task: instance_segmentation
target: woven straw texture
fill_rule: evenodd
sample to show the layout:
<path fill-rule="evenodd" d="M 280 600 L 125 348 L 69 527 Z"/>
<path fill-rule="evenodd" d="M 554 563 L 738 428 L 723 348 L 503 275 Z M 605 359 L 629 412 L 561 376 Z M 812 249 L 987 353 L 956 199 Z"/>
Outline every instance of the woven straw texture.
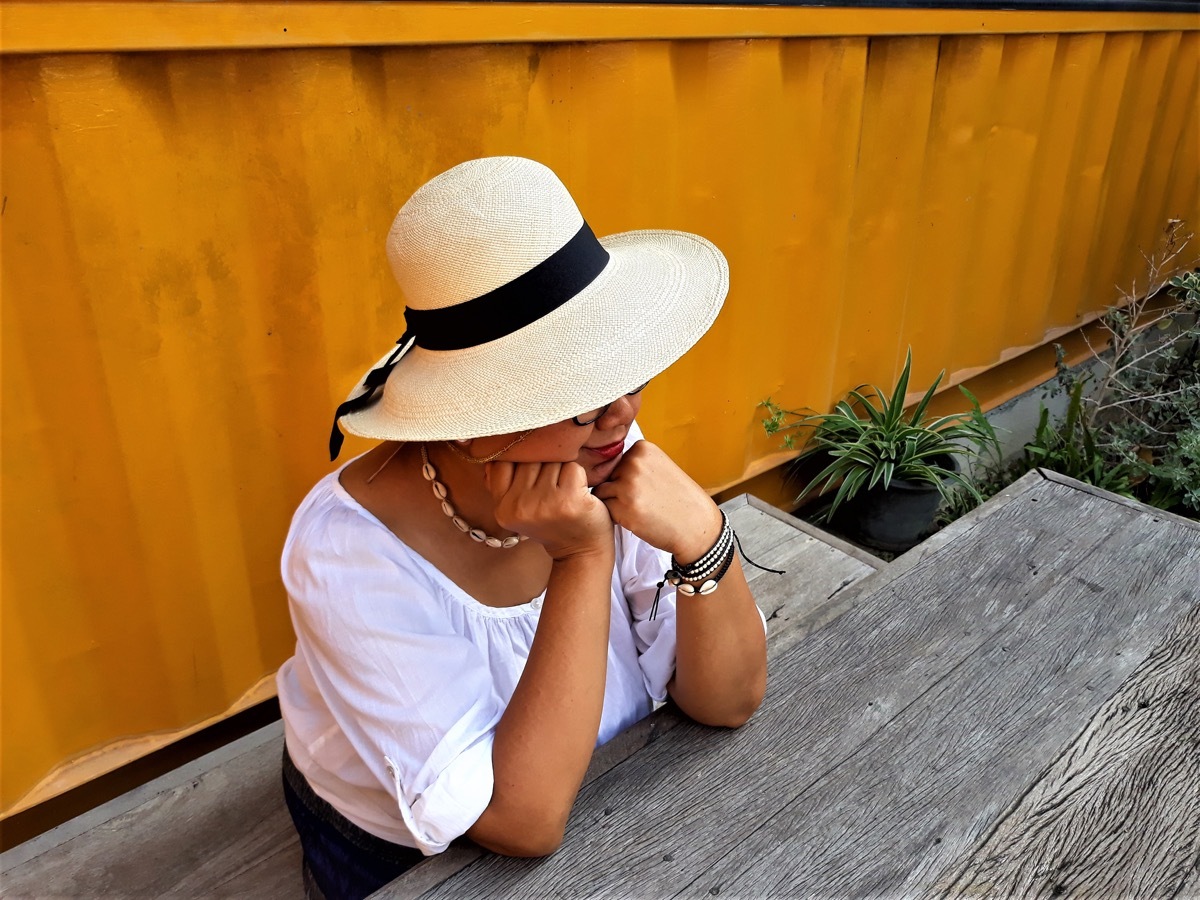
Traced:
<path fill-rule="evenodd" d="M 703 237 L 676 231 L 648 230 L 623 233 L 600 239 L 611 258 L 595 281 L 554 311 L 503 338 L 459 351 L 430 351 L 415 347 L 395 367 L 377 404 L 342 419 L 346 431 L 371 439 L 440 440 L 502 434 L 551 424 L 602 406 L 660 373 L 686 352 L 714 322 L 728 290 L 728 268 L 722 253 Z M 409 307 L 416 309 L 446 308 L 477 297 L 513 280 L 557 251 L 576 233 L 584 220 L 565 187 L 548 167 L 518 157 L 497 157 L 463 163 L 422 186 L 398 212 L 387 240 L 388 259 Z M 363 391 L 361 379 L 350 397 Z"/>

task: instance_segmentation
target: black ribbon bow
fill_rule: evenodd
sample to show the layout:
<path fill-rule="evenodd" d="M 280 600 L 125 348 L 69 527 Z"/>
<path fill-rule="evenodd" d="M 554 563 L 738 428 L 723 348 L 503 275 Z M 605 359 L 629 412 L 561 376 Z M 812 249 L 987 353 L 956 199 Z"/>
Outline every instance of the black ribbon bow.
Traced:
<path fill-rule="evenodd" d="M 381 390 L 391 372 L 411 347 L 416 338 L 411 331 L 406 331 L 397 342 L 397 347 L 384 362 L 369 372 L 364 379 L 364 392 L 344 402 L 337 407 L 329 443 L 331 461 L 335 461 L 345 440 L 339 425 L 340 417 L 364 409 L 375 403 L 377 391 Z"/>

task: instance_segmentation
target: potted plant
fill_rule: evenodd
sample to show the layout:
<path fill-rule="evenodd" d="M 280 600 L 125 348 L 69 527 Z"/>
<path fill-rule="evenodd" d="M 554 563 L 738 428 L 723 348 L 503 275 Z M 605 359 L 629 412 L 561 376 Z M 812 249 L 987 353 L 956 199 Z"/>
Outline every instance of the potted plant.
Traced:
<path fill-rule="evenodd" d="M 796 499 L 797 504 L 816 490 L 822 497 L 836 488 L 831 505 L 820 518 L 857 541 L 881 550 L 900 552 L 914 546 L 932 529 L 937 509 L 957 488 L 979 497 L 970 479 L 962 473 L 956 459 L 986 450 L 999 454 L 998 436 L 969 391 L 960 388 L 972 406 L 969 412 L 933 418 L 926 411 L 945 373 L 943 369 L 911 412 L 904 412 L 911 370 L 911 348 L 894 389 L 888 395 L 872 384 L 857 387 L 828 414 L 809 414 L 783 409 L 768 399 L 761 404 L 769 413 L 763 424 L 768 434 L 810 429 L 808 443 L 797 464 L 820 456 L 828 462 Z M 795 434 L 784 435 L 785 446 L 794 446 Z"/>

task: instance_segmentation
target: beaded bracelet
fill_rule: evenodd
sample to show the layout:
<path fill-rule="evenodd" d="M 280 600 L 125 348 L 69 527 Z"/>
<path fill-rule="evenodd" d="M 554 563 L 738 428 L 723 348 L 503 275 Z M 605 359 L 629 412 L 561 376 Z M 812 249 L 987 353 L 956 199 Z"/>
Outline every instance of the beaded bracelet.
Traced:
<path fill-rule="evenodd" d="M 680 592 L 689 595 L 710 593 L 715 590 L 720 579 L 728 569 L 731 563 L 734 550 L 733 533 L 726 516 L 722 510 L 722 528 L 716 543 L 707 553 L 694 563 L 682 564 L 672 557 L 672 567 L 666 574 L 667 581 L 678 588 Z"/>
<path fill-rule="evenodd" d="M 698 582 L 669 579 L 677 588 L 678 593 L 690 596 L 698 594 L 703 595 L 709 594 L 716 590 L 719 582 L 731 566 L 734 554 L 732 543 L 730 543 L 729 551 L 722 561 L 718 569 L 703 580 Z"/>
<path fill-rule="evenodd" d="M 689 596 L 711 594 L 731 567 L 735 554 L 735 546 L 747 563 L 765 571 L 781 574 L 785 574 L 784 570 L 777 570 L 757 564 L 746 556 L 735 531 L 731 527 L 723 510 L 721 510 L 722 522 L 721 532 L 712 548 L 698 560 L 689 564 L 681 564 L 672 556 L 671 565 L 657 585 L 657 589 L 650 610 L 649 619 L 653 620 L 656 616 L 662 590 L 667 583 L 674 585 L 679 593 Z"/>
<path fill-rule="evenodd" d="M 693 563 L 687 564 L 680 564 L 676 558 L 672 557 L 672 571 L 678 574 L 681 580 L 694 581 L 702 580 L 704 573 L 712 571 L 719 567 L 732 545 L 732 531 L 724 511 L 720 511 L 722 519 L 721 530 L 712 548 Z"/>

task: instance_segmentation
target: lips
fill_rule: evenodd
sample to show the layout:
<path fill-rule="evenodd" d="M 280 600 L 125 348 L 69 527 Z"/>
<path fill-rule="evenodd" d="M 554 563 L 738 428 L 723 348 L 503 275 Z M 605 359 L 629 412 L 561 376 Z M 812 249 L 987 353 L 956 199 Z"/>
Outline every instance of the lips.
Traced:
<path fill-rule="evenodd" d="M 595 448 L 591 447 L 585 448 L 605 460 L 610 460 L 620 455 L 624 447 L 624 440 L 619 440 L 611 444 Z"/>

